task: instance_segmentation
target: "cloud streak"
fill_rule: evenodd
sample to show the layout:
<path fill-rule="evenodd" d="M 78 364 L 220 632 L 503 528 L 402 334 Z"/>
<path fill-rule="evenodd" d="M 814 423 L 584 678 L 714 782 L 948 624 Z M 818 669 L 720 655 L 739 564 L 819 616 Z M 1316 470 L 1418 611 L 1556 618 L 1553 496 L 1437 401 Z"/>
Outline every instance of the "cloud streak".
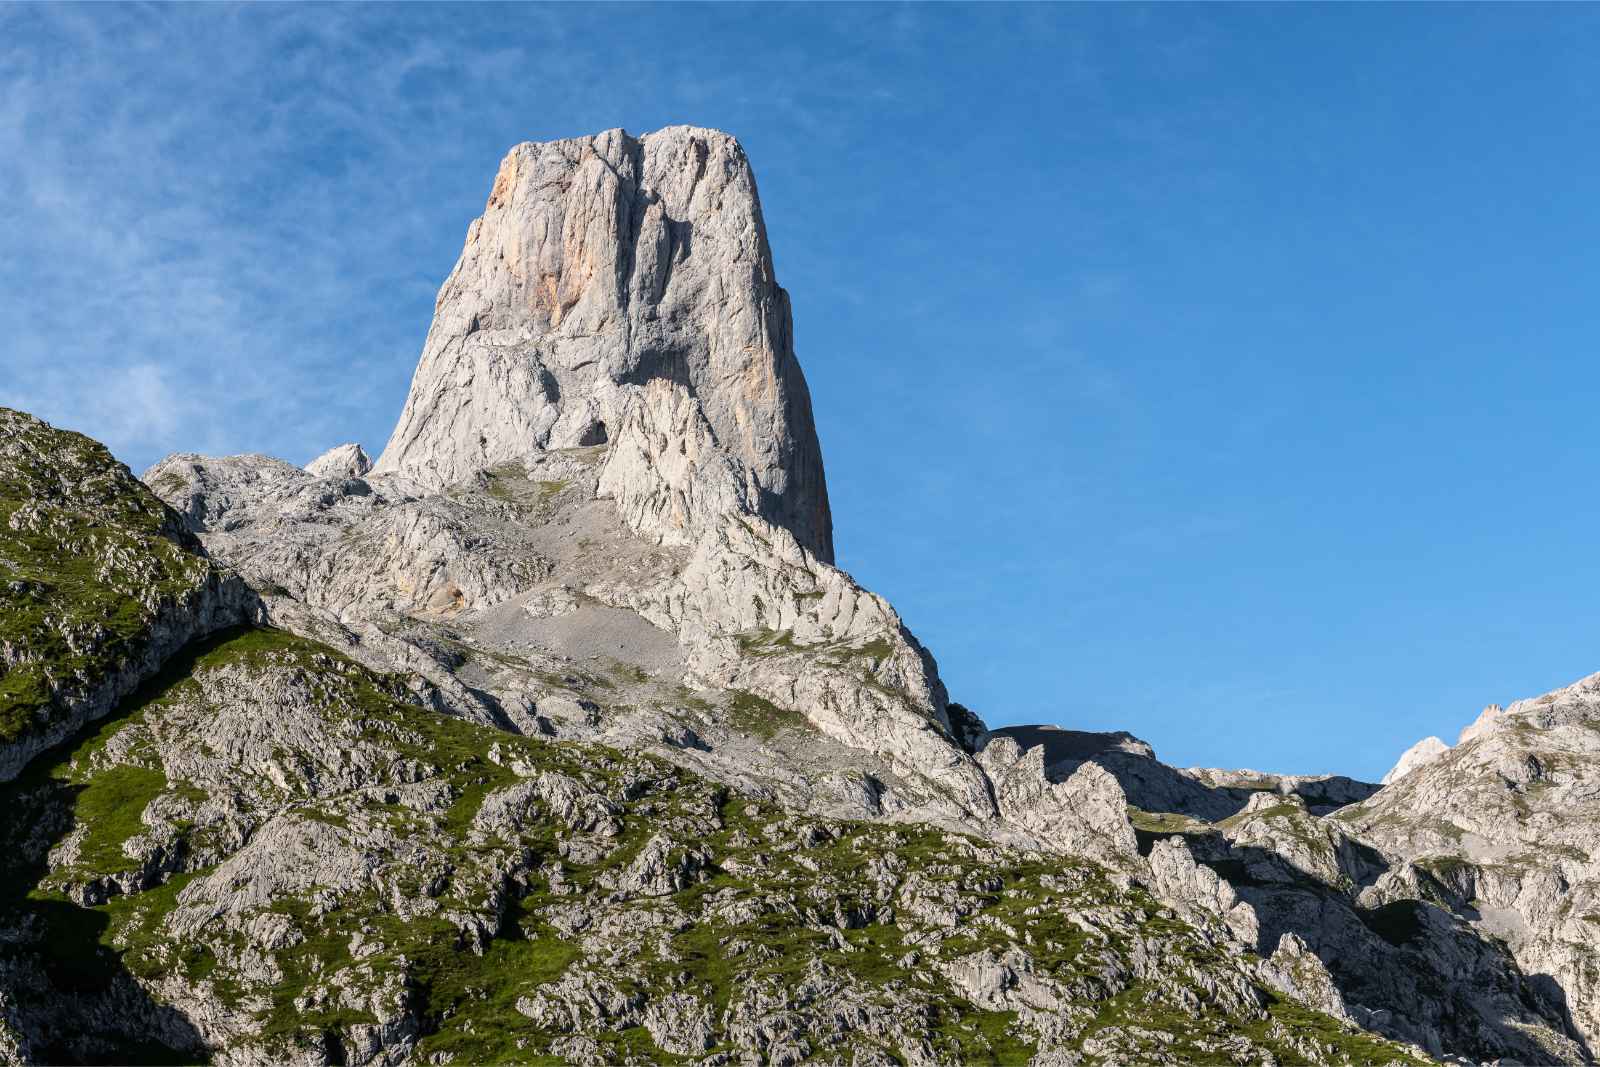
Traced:
<path fill-rule="evenodd" d="M 402 387 L 421 334 L 416 321 L 396 320 L 393 304 L 424 305 L 449 259 L 433 241 L 420 241 L 432 262 L 418 262 L 417 228 L 438 224 L 414 210 L 418 187 L 431 192 L 441 171 L 458 165 L 463 146 L 442 136 L 505 58 L 475 74 L 434 40 L 368 33 L 354 10 L 123 8 L 41 7 L 7 12 L 0 82 L 0 191 L 14 208 L 6 225 L 0 327 L 9 339 L 1 388 L 7 401 L 102 437 L 137 466 L 176 446 L 260 447 L 298 458 L 353 431 L 370 433 L 369 408 Z M 433 73 L 456 86 L 449 96 L 409 94 L 407 84 Z M 438 148 L 419 151 L 431 134 Z"/>
<path fill-rule="evenodd" d="M 616 125 L 777 115 L 809 144 L 845 136 L 854 102 L 873 95 L 870 71 L 852 55 L 820 61 L 814 51 L 789 46 L 769 57 L 773 68 L 685 62 L 671 49 L 616 36 L 608 12 L 556 7 L 148 7 L 40 5 L 0 9 L 0 140 L 0 193 L 11 208 L 0 225 L 0 329 L 9 340 L 0 361 L 0 392 L 10 402 L 103 438 L 137 468 L 176 448 L 255 449 L 300 459 L 353 435 L 380 447 L 404 393 L 436 290 L 502 153 L 517 140 L 579 134 Z M 761 27 L 756 9 L 675 10 L 670 23 L 690 38 L 715 22 L 748 33 Z M 914 48 L 918 26 L 904 14 L 877 20 Z M 871 32 L 871 12 L 840 12 L 843 33 Z M 133 366 L 158 369 L 116 393 Z"/>

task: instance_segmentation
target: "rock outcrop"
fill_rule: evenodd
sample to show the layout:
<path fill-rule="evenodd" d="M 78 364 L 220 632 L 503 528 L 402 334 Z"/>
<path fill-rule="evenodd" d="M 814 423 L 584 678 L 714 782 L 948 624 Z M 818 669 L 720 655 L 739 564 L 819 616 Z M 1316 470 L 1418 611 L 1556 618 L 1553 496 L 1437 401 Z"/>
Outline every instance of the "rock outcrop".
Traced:
<path fill-rule="evenodd" d="M 16 411 L 0 408 L 0 782 L 14 778 L 29 760 L 106 714 L 187 643 L 255 616 L 255 598 L 243 583 L 215 566 L 181 520 L 98 443 Z"/>
<path fill-rule="evenodd" d="M 1046 775 L 1059 781 L 1087 762 L 1109 771 L 1125 795 L 1128 804 L 1139 811 L 1180 815 L 1204 821 L 1218 821 L 1240 812 L 1259 795 L 1297 799 L 1316 814 L 1326 814 L 1371 796 L 1379 786 L 1336 775 L 1283 775 L 1256 771 L 1172 767 L 1158 760 L 1152 745 L 1123 731 L 1103 733 L 1073 730 L 1051 725 L 1001 727 L 979 738 L 979 746 L 1004 738 L 1025 750 L 1038 749 Z"/>
<path fill-rule="evenodd" d="M 1439 877 L 1465 868 L 1453 857 L 1437 868 L 1418 856 L 1450 835 L 1447 828 L 1430 829 L 1426 814 L 1402 814 L 1386 802 L 1412 780 L 1384 788 L 1338 776 L 1286 776 L 1253 771 L 1173 768 L 1157 761 L 1152 746 L 1126 733 L 1093 733 L 1046 726 L 999 728 L 979 739 L 979 761 L 991 778 L 1005 824 L 1117 866 L 1112 808 L 1125 802 L 1145 865 L 1139 875 L 1166 904 L 1193 922 L 1213 921 L 1276 965 L 1281 987 L 1306 1003 L 1437 1055 L 1520 1062 L 1587 1062 L 1591 1040 L 1569 1020 L 1561 998 L 1530 968 L 1533 955 L 1508 951 L 1498 926 L 1506 914 L 1465 904 L 1460 876 Z M 1586 985 L 1572 970 L 1594 954 L 1567 945 L 1563 985 L 1581 991 Z M 1085 820 L 1072 815 L 1097 810 L 1099 832 L 1085 832 Z M 1439 974 L 1453 975 L 1453 993 L 1440 997 Z M 1086 791 L 1098 779 L 1110 787 Z M 1507 721 L 1490 714 L 1495 729 Z M 1529 893 L 1551 893 L 1543 883 Z"/>
<path fill-rule="evenodd" d="M 418 697 L 481 722 L 597 739 L 623 727 L 581 709 L 614 699 L 586 679 L 607 675 L 639 693 L 639 714 L 626 729 L 662 737 L 683 735 L 655 708 L 680 707 L 692 691 L 737 695 L 735 702 L 882 760 L 867 772 L 881 785 L 861 801 L 874 811 L 907 803 L 936 806 L 955 819 L 987 819 L 994 811 L 987 782 L 956 736 L 936 666 L 888 604 L 800 546 L 788 530 L 755 516 L 712 516 L 693 538 L 641 538 L 615 500 L 601 497 L 614 445 L 540 454 L 527 468 L 504 465 L 446 493 L 420 494 L 401 476 L 319 477 L 267 457 L 170 456 L 146 474 L 218 557 L 234 565 L 262 594 L 277 623 L 337 645 L 375 668 L 405 671 L 423 684 Z M 796 783 L 810 778 L 813 753 L 790 760 L 783 776 Z M 476 656 L 486 672 L 464 689 L 457 676 L 466 656 Z M 732 766 L 746 764 L 743 753 L 729 753 Z"/>
<path fill-rule="evenodd" d="M 1418 742 L 1403 753 L 1397 762 L 1381 779 L 1381 784 L 1386 786 L 1398 781 L 1408 774 L 1438 758 L 1449 751 L 1450 747 L 1437 737 L 1429 736 Z"/>
<path fill-rule="evenodd" d="M 669 383 L 681 389 L 680 422 L 704 422 L 705 442 L 668 436 L 665 447 L 710 446 L 733 470 L 737 500 L 716 500 L 717 506 L 758 515 L 787 529 L 821 561 L 833 559 L 831 515 L 806 384 L 794 355 L 788 297 L 776 282 L 752 169 L 736 139 L 715 131 L 674 126 L 635 138 L 618 129 L 591 137 L 515 147 L 501 164 L 482 216 L 471 225 L 461 256 L 439 295 L 432 325 L 403 414 L 374 472 L 403 474 L 427 489 L 441 489 L 501 463 L 525 463 L 535 451 L 604 444 L 616 435 L 653 382 Z"/>
<path fill-rule="evenodd" d="M 1122 864 L 1137 854 L 1137 840 L 1127 812 L 1127 798 L 1114 777 L 1096 763 L 1085 761 L 1063 780 L 1051 781 L 1046 771 L 1044 746 L 1035 746 L 1023 751 L 1011 737 L 1000 736 L 989 739 L 979 752 L 979 763 L 991 782 L 998 810 L 1010 829 L 1030 834 L 1047 847 L 1069 854 L 1089 856 L 1113 865 Z"/>
<path fill-rule="evenodd" d="M 371 470 L 372 462 L 358 443 L 348 443 L 329 450 L 307 464 L 305 470 L 316 478 L 361 478 Z"/>
<path fill-rule="evenodd" d="M 1541 978 L 1591 1052 L 1600 1046 L 1600 967 L 1594 947 L 1600 907 L 1600 675 L 1593 675 L 1557 691 L 1506 706 L 1491 705 L 1461 734 L 1460 741 L 1361 804 L 1341 813 L 1341 821 L 1388 852 L 1407 861 L 1425 892 L 1484 935 L 1506 943 L 1524 972 Z"/>

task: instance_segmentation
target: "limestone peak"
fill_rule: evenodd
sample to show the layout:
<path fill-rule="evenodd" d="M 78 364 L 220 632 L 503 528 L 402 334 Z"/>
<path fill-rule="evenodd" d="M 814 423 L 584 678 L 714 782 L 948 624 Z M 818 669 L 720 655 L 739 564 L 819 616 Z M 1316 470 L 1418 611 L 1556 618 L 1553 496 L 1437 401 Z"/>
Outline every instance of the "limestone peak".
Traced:
<path fill-rule="evenodd" d="M 359 478 L 368 473 L 372 466 L 371 461 L 359 443 L 347 443 L 328 450 L 306 465 L 305 470 L 316 477 L 332 477 Z"/>
<path fill-rule="evenodd" d="M 373 473 L 401 473 L 432 489 L 452 484 L 495 464 L 523 461 L 536 452 L 608 443 L 650 382 L 661 381 L 699 409 L 715 449 L 734 469 L 739 508 L 786 528 L 819 559 L 832 561 L 832 529 L 824 473 L 806 383 L 794 354 L 789 299 L 775 278 L 753 172 L 738 140 L 717 131 L 679 125 L 636 137 L 618 129 L 575 139 L 519 144 L 506 155 L 494 180 L 483 215 L 470 225 L 461 256 L 440 291 L 433 320 L 402 416 Z"/>

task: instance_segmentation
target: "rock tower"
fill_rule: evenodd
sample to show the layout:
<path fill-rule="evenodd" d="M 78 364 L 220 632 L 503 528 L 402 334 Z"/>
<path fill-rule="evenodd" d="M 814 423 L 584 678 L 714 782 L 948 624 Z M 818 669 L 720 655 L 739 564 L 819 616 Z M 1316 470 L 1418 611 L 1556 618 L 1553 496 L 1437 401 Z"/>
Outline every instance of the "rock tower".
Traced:
<path fill-rule="evenodd" d="M 785 527 L 819 560 L 833 559 L 831 516 L 807 386 L 794 353 L 789 298 L 776 281 L 753 173 L 737 139 L 705 128 L 673 127 L 634 138 L 620 129 L 577 139 L 517 145 L 500 165 L 483 215 L 471 224 L 459 259 L 438 295 L 435 314 L 403 413 L 373 473 L 400 473 L 434 490 L 501 463 L 524 461 L 534 452 L 598 444 L 612 439 L 652 382 L 690 412 L 672 423 L 709 429 L 709 445 L 733 470 L 737 500 L 721 502 Z M 652 451 L 687 451 L 690 442 L 662 439 Z"/>

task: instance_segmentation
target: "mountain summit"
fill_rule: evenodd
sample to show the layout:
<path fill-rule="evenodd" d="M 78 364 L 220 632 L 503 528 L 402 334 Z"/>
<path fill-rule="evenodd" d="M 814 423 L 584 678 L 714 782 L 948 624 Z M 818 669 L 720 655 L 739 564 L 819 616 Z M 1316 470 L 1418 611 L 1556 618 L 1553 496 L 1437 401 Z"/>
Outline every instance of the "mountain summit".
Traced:
<path fill-rule="evenodd" d="M 692 442 L 713 449 L 730 465 L 732 496 L 719 506 L 744 508 L 787 529 L 819 560 L 833 560 L 832 527 L 823 467 L 805 380 L 795 357 L 789 298 L 776 282 L 753 172 L 737 140 L 717 131 L 680 125 L 637 137 L 616 129 L 590 137 L 515 146 L 500 165 L 483 215 L 471 224 L 461 256 L 440 291 L 433 321 L 404 411 L 374 473 L 401 473 L 436 489 L 500 463 L 525 461 L 536 451 L 600 444 L 613 439 L 631 418 L 665 437 L 662 448 L 683 452 Z M 672 417 L 654 420 L 637 412 L 651 403 L 673 407 Z M 697 443 L 686 438 L 702 420 L 707 431 Z M 681 525 L 690 517 L 668 512 L 660 520 Z"/>
<path fill-rule="evenodd" d="M 1600 904 L 1593 845 L 1600 760 L 1600 680 L 1483 714 L 1458 743 L 1383 787 L 1346 778 L 1170 767 L 1133 735 L 1022 725 L 993 729 L 949 697 L 934 660 L 888 603 L 835 566 L 823 465 L 748 162 L 732 137 L 682 126 L 635 138 L 621 132 L 513 148 L 445 286 L 399 427 L 376 465 L 349 443 L 302 467 L 264 455 L 170 455 L 137 479 L 94 442 L 0 409 L 0 807 L 0 1063 L 192 1061 L 384 1066 L 412 1063 L 936 1064 L 1594 1062 L 1600 1002 L 1592 929 Z M 1040 703 L 1065 717 L 1068 680 L 1041 679 Z"/>

